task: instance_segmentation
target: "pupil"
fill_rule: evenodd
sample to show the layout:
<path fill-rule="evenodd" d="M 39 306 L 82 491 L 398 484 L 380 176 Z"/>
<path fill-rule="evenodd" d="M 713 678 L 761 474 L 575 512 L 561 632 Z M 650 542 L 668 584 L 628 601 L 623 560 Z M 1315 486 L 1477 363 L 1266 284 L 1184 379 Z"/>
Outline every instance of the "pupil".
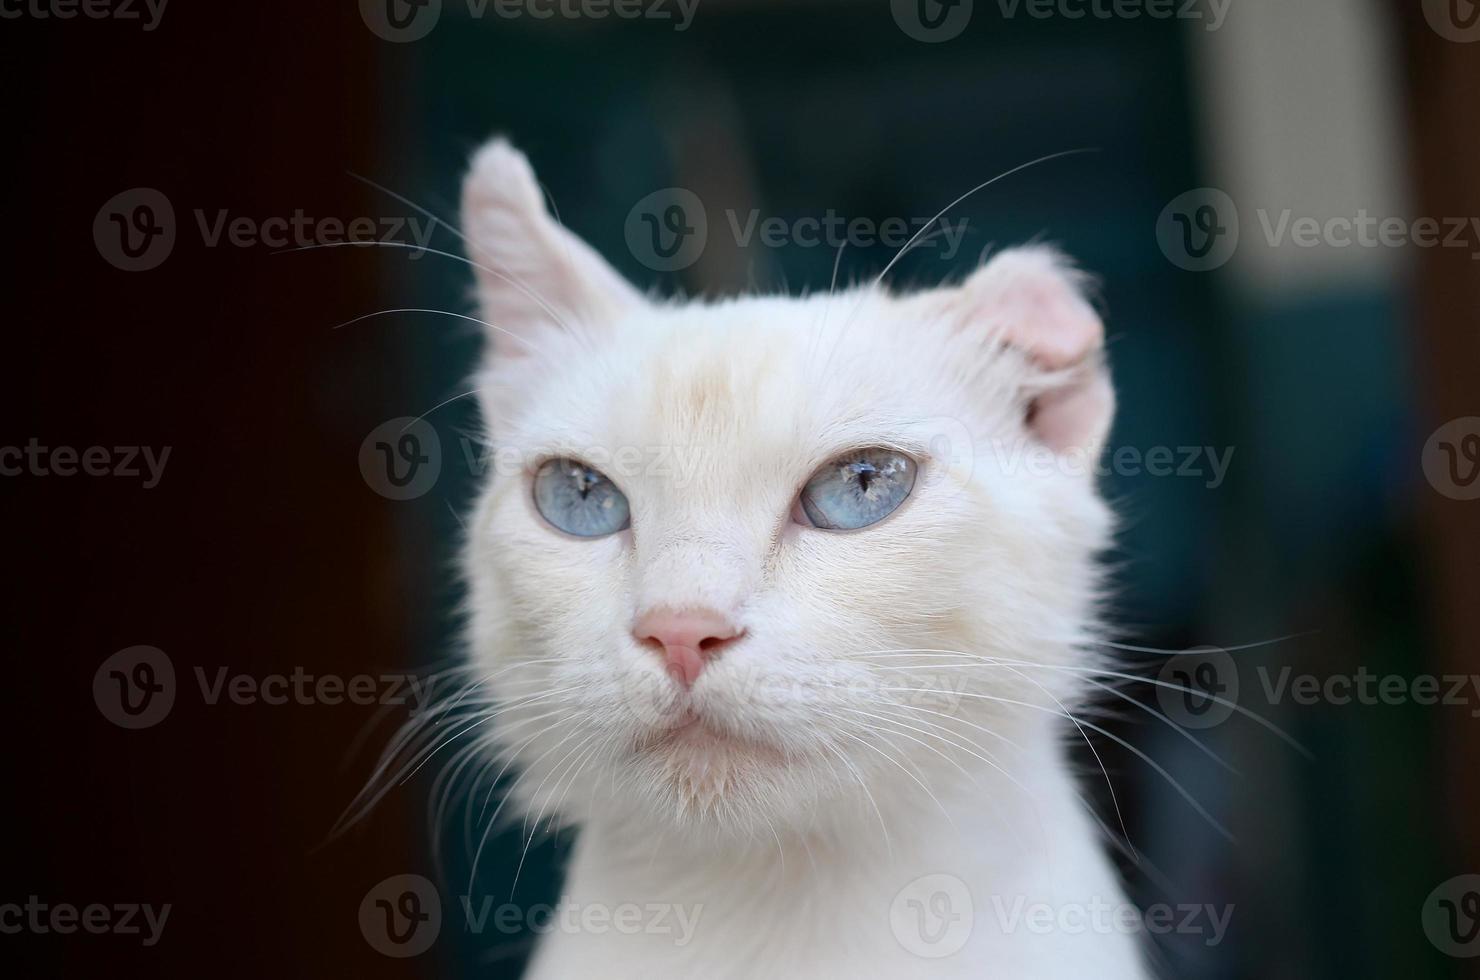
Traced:
<path fill-rule="evenodd" d="M 587 499 L 591 490 L 594 486 L 596 482 L 594 475 L 590 471 L 580 470 L 575 470 L 572 474 L 576 483 L 576 488 L 578 492 L 583 500 Z"/>

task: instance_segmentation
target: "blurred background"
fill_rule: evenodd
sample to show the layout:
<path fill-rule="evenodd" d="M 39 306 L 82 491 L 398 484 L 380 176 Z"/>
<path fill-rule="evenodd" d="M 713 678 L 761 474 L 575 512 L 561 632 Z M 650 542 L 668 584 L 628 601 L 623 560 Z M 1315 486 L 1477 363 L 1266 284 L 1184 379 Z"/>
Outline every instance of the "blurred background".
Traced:
<path fill-rule="evenodd" d="M 470 278 L 457 237 L 431 217 L 454 221 L 462 168 L 482 139 L 503 132 L 528 152 L 563 220 L 638 284 L 667 294 L 822 288 L 877 275 L 922 222 L 986 179 L 1051 153 L 1091 148 L 1018 171 L 948 211 L 950 231 L 902 257 L 891 280 L 932 285 L 970 270 L 985 250 L 1034 239 L 1056 242 L 1098 276 L 1121 403 L 1103 479 L 1124 518 L 1113 612 L 1119 643 L 1192 655 L 1122 651 L 1134 673 L 1216 692 L 1288 733 L 1308 755 L 1249 717 L 1148 684 L 1127 689 L 1229 761 L 1231 774 L 1145 710 L 1109 698 L 1110 728 L 1165 770 L 1102 738 L 1129 844 L 1120 856 L 1137 901 L 1232 907 L 1227 935 L 1190 930 L 1153 937 L 1165 977 L 1480 977 L 1480 798 L 1480 501 L 1480 126 L 1480 8 L 1467 0 L 1054 0 L 660 0 L 487 3 L 447 0 L 189 5 L 31 0 L 3 10 L 12 255 L 6 280 L 11 407 L 0 450 L 13 662 L 4 767 L 13 826 L 0 853 L 0 902 L 172 906 L 155 944 L 129 934 L 0 929 L 0 954 L 25 976 L 518 976 L 531 944 L 528 910 L 556 898 L 567 839 L 538 841 L 514 886 L 523 843 L 517 827 L 489 843 L 471 891 L 459 811 L 436 855 L 430 765 L 343 837 L 327 838 L 405 710 L 310 699 L 208 698 L 203 679 L 425 674 L 453 662 L 459 590 L 451 565 L 480 460 L 468 381 L 479 339 L 463 320 L 410 310 L 470 312 Z M 387 955 L 363 924 L 362 906 L 389 875 L 422 874 L 441 894 L 441 929 L 416 956 Z M 141 645 L 159 650 L 175 677 L 172 705 L 140 728 L 107 707 L 105 660 Z M 376 456 L 376 442 L 418 416 L 417 475 Z M 464 911 L 490 900 L 522 910 L 513 928 L 472 928 Z M 63 472 L 92 447 L 107 448 L 107 476 Z M 397 241 L 417 247 L 306 248 L 350 239 Z M 131 477 L 122 449 L 165 465 Z M 1175 779 L 1235 840 L 1189 807 Z"/>

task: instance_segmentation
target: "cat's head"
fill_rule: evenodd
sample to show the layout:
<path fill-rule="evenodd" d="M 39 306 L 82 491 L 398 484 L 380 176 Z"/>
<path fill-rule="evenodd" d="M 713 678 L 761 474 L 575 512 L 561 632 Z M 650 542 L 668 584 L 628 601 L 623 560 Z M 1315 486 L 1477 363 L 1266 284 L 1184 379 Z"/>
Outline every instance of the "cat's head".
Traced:
<path fill-rule="evenodd" d="M 958 284 L 898 296 L 872 286 L 810 296 L 671 302 L 647 298 L 551 216 L 526 158 L 498 140 L 479 152 L 464 186 L 463 221 L 487 327 L 488 355 L 478 381 L 495 471 L 480 495 L 466 553 L 472 658 L 502 706 L 492 737 L 519 774 L 514 796 L 535 815 L 576 819 L 607 813 L 674 830 L 753 832 L 837 821 L 918 803 L 927 780 L 944 794 L 960 769 L 980 771 L 990 757 L 1012 768 L 1011 740 L 1052 730 L 1093 623 L 1097 554 L 1109 537 L 1110 515 L 1095 491 L 1092 460 L 1105 438 L 1113 409 L 1100 320 L 1080 292 L 1080 277 L 1048 248 L 1003 251 Z"/>

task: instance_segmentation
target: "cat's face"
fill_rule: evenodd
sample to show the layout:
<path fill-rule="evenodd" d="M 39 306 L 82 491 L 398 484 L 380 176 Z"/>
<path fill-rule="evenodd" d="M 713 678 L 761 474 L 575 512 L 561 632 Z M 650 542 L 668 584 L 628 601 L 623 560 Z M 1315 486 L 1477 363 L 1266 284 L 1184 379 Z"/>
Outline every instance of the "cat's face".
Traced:
<path fill-rule="evenodd" d="M 753 298 L 713 304 L 652 304 L 548 217 L 524 158 L 501 143 L 481 152 L 467 185 L 464 218 L 494 344 L 479 384 L 497 471 L 480 496 L 467 548 L 472 652 L 504 706 L 492 736 L 520 774 L 514 793 L 536 815 L 576 819 L 607 810 L 681 829 L 735 831 L 845 819 L 920 797 L 919 779 L 1004 752 L 983 733 L 1037 729 L 1072 688 L 1074 650 L 1090 623 L 1096 550 L 1105 543 L 1109 518 L 1082 466 L 1053 464 L 1075 451 L 1093 452 L 1105 435 L 1112 399 L 1098 360 L 1100 324 L 1048 251 L 1005 253 L 961 286 L 899 298 L 868 289 L 806 299 Z"/>

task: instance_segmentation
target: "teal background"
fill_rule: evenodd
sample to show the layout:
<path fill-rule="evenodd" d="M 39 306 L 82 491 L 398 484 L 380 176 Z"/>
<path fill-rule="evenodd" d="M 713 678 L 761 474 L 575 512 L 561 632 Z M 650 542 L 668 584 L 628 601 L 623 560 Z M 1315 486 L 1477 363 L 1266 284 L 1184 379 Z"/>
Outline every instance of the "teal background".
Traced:
<path fill-rule="evenodd" d="M 644 195 L 681 182 L 673 152 L 686 133 L 722 121 L 745 152 L 759 200 L 705 200 L 712 238 L 727 207 L 790 219 L 806 215 L 927 216 L 985 178 L 1047 153 L 1088 146 L 1096 152 L 1038 165 L 974 196 L 950 213 L 969 220 L 967 243 L 951 263 L 918 251 L 896 267 L 895 283 L 934 283 L 970 270 L 983 249 L 1040 238 L 1058 243 L 1100 278 L 1120 407 L 1111 445 L 1235 447 L 1228 481 L 1211 490 L 1198 480 L 1111 476 L 1105 487 L 1123 517 L 1114 614 L 1126 642 L 1173 649 L 1302 636 L 1242 654 L 1239 663 L 1322 671 L 1344 663 L 1409 674 L 1424 666 L 1426 638 L 1413 596 L 1420 585 L 1402 505 L 1415 488 L 1415 450 L 1402 297 L 1386 287 L 1296 294 L 1281 302 L 1234 294 L 1225 275 L 1182 272 L 1163 257 L 1152 229 L 1166 201 L 1206 182 L 1183 30 L 1174 22 L 1003 21 L 983 4 L 965 35 L 945 45 L 919 45 L 896 28 L 884 4 L 704 7 L 685 34 L 646 22 L 552 27 L 447 15 L 426 40 L 385 50 L 389 102 L 396 109 L 376 178 L 451 218 L 465 161 L 485 136 L 503 132 L 527 152 L 564 220 L 640 286 L 672 291 L 828 288 L 832 249 L 750 245 L 732 282 L 647 270 L 625 246 L 626 212 Z M 1423 752 L 1428 716 L 1400 708 L 1272 707 L 1252 704 L 1313 749 L 1311 764 L 1255 726 L 1235 720 L 1201 735 L 1244 772 L 1230 779 L 1148 718 L 1118 717 L 1114 729 L 1159 760 L 1240 838 L 1229 846 L 1144 764 L 1108 743 L 1099 746 L 1115 776 L 1132 841 L 1156 871 L 1126 868 L 1138 900 L 1235 904 L 1229 939 L 1211 950 L 1197 937 L 1168 937 L 1158 943 L 1168 977 L 1444 977 L 1447 963 L 1422 937 L 1416 911 L 1441 872 Z M 472 480 L 463 472 L 408 509 L 429 592 L 422 632 L 428 657 L 452 644 L 456 586 L 445 570 Z M 458 392 L 476 357 L 477 339 L 439 322 L 405 326 L 404 355 L 420 379 L 408 415 Z M 538 843 L 511 891 L 522 845 L 516 830 L 494 840 L 479 867 L 476 885 L 500 903 L 554 901 L 567 841 Z M 469 311 L 466 269 L 426 259 L 394 279 L 395 303 Z M 517 976 L 530 936 L 464 935 L 453 963 L 467 976 Z M 846 250 L 843 279 L 876 275 L 893 253 L 882 247 Z M 467 399 L 432 416 L 443 435 L 477 427 Z M 441 857 L 451 883 L 468 880 L 467 856 L 453 845 Z"/>

